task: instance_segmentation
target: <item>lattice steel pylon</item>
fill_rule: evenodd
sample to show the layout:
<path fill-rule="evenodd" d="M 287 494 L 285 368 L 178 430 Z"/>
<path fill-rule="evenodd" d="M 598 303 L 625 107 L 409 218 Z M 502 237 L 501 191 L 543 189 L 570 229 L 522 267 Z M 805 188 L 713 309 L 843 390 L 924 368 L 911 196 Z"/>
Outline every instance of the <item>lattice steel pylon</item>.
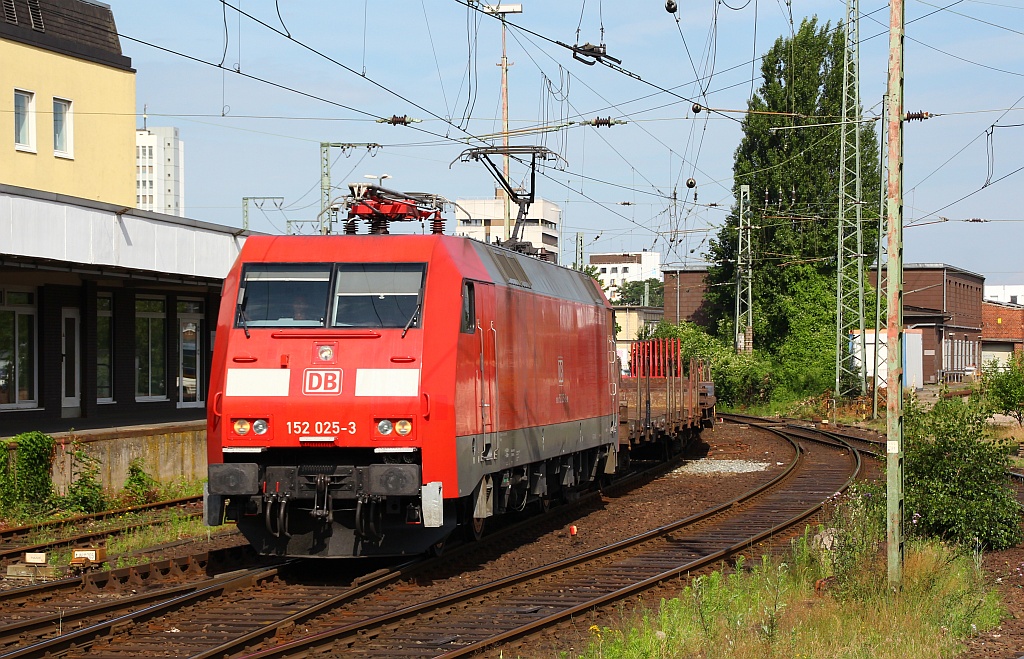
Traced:
<path fill-rule="evenodd" d="M 883 267 L 883 261 L 887 261 L 887 242 L 883 237 L 887 236 L 886 191 L 887 187 L 885 155 L 886 151 L 886 131 L 881 129 L 879 143 L 879 164 L 880 180 L 879 191 L 878 236 L 876 252 L 876 284 L 874 330 L 874 358 L 872 376 L 872 418 L 877 419 L 879 415 L 880 397 L 880 389 L 887 386 L 887 375 L 881 375 L 883 367 L 887 366 L 887 355 L 883 355 L 881 348 L 884 342 L 882 338 L 887 331 L 886 323 L 887 319 L 883 313 L 882 301 L 886 298 L 888 290 L 888 269 Z M 886 121 L 887 99 L 883 98 L 881 117 Z"/>
<path fill-rule="evenodd" d="M 867 387 L 865 326 L 864 281 L 864 246 L 862 224 L 863 207 L 861 169 L 860 128 L 861 112 L 859 96 L 859 0 L 846 0 L 846 11 L 841 134 L 840 149 L 840 195 L 837 237 L 837 263 L 836 366 L 835 389 L 836 395 L 863 394 Z"/>
<path fill-rule="evenodd" d="M 749 185 L 741 185 L 739 198 L 738 243 L 736 270 L 736 294 L 734 336 L 736 353 L 751 353 L 753 349 L 752 269 L 751 236 Z"/>

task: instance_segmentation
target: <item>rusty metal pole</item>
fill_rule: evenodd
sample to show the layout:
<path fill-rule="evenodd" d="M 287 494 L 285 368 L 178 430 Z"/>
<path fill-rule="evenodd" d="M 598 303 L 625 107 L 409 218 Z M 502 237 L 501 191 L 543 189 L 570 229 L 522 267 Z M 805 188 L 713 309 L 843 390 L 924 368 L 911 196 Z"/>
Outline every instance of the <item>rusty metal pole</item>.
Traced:
<path fill-rule="evenodd" d="M 888 179 L 887 186 L 888 248 L 887 271 L 888 279 L 887 352 L 887 541 L 888 579 L 890 586 L 900 587 L 902 579 L 903 555 L 903 392 L 904 378 L 902 353 L 903 325 L 903 208 L 902 190 L 904 101 L 903 97 L 904 69 L 903 61 L 905 8 L 903 0 L 890 0 L 890 47 L 888 67 L 888 107 L 887 124 L 888 146 Z"/>

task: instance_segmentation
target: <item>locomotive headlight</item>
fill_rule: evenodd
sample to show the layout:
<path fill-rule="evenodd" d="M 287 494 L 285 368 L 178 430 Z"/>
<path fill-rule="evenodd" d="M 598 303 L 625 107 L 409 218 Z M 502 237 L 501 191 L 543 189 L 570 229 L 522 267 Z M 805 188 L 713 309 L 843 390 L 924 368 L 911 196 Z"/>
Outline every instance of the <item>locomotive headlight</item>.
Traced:
<path fill-rule="evenodd" d="M 377 425 L 378 432 L 382 435 L 389 435 L 393 429 L 393 425 L 391 421 L 386 419 L 382 419 L 384 420 L 379 421 Z"/>
<path fill-rule="evenodd" d="M 332 346 L 328 345 L 322 345 L 318 347 L 318 358 L 322 361 L 329 361 L 333 360 L 334 355 Z"/>
<path fill-rule="evenodd" d="M 268 430 L 268 421 L 265 419 L 256 419 L 252 424 L 252 428 L 253 432 L 257 435 L 264 435 Z"/>
<path fill-rule="evenodd" d="M 251 425 L 249 421 L 245 419 L 239 419 L 234 422 L 234 432 L 239 435 L 246 435 L 250 431 Z"/>
<path fill-rule="evenodd" d="M 406 436 L 410 433 L 412 429 L 412 425 L 410 421 L 405 419 L 397 421 L 394 425 L 394 428 L 397 433 L 402 436 Z"/>

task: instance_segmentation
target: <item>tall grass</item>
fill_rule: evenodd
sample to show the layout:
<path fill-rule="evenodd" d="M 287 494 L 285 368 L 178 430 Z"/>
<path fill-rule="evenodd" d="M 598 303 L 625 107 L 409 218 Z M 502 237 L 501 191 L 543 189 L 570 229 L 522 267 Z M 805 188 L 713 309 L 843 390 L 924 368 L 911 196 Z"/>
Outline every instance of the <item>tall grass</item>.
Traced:
<path fill-rule="evenodd" d="M 580 656 L 607 659 L 650 657 L 737 657 L 741 658 L 790 657 L 953 657 L 962 639 L 995 626 L 1004 612 L 995 593 L 987 588 L 978 554 L 935 541 L 916 541 L 907 548 L 902 589 L 894 590 L 888 584 L 877 498 L 871 490 L 856 493 L 836 503 L 829 526 L 805 534 L 793 542 L 784 558 L 765 557 L 748 565 L 741 559 L 734 569 L 694 578 L 678 597 L 662 601 L 658 610 L 642 610 L 625 619 L 619 628 L 591 626 L 590 647 Z"/>

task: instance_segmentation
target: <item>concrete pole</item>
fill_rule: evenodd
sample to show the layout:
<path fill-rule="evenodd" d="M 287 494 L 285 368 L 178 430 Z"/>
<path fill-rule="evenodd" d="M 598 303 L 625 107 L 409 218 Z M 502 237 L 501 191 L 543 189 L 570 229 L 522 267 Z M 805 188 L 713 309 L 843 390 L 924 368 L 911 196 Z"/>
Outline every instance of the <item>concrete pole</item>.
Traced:
<path fill-rule="evenodd" d="M 510 159 L 507 149 L 509 145 L 508 89 L 508 64 L 506 50 L 506 25 L 504 15 L 502 13 L 502 51 L 501 68 L 502 74 L 501 83 L 502 105 L 503 146 L 507 150 L 503 157 L 503 172 L 505 180 L 510 182 Z M 503 190 L 502 194 L 504 199 L 504 241 L 509 241 L 511 234 L 510 209 L 510 199 L 508 193 Z"/>
<path fill-rule="evenodd" d="M 887 207 L 888 227 L 888 257 L 887 261 L 888 289 L 887 341 L 888 368 L 887 379 L 887 538 L 888 576 L 890 586 L 901 586 L 904 549 L 902 529 L 903 515 L 903 389 L 905 377 L 902 358 L 903 320 L 903 210 L 902 187 L 904 99 L 904 65 L 903 61 L 905 9 L 904 0 L 890 0 L 890 48 L 888 68 L 888 111 L 887 120 L 888 154 Z"/>

